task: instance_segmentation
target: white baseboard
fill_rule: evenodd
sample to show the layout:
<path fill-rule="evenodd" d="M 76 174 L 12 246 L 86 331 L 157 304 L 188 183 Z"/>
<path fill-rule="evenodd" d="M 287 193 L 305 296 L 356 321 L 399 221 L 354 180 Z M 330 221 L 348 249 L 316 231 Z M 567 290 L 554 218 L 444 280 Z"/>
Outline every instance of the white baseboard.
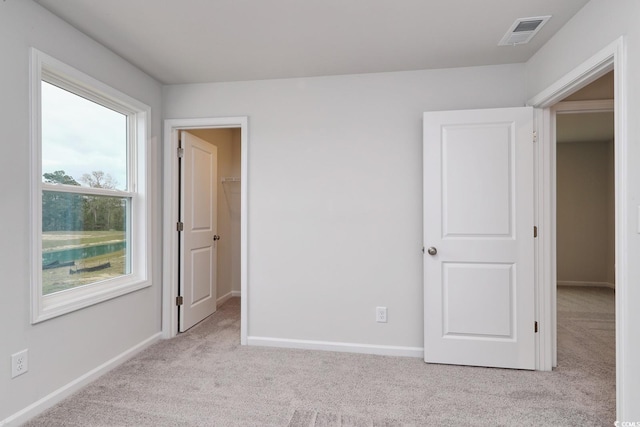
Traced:
<path fill-rule="evenodd" d="M 230 292 L 226 294 L 216 299 L 216 307 L 219 307 L 232 297 L 232 292 Z"/>
<path fill-rule="evenodd" d="M 0 421 L 0 426 L 17 426 L 22 424 L 53 406 L 111 370 L 119 366 L 143 350 L 161 339 L 163 333 L 157 333 L 99 366 L 58 389 L 18 412 L 5 419 Z"/>
<path fill-rule="evenodd" d="M 233 297 L 240 297 L 242 292 L 238 291 L 232 291 L 216 299 L 216 306 L 218 307 L 228 300 Z"/>
<path fill-rule="evenodd" d="M 572 281 L 557 281 L 557 286 L 567 286 L 578 287 L 576 286 L 585 287 L 605 287 L 615 289 L 615 284 L 607 282 L 594 282 Z"/>
<path fill-rule="evenodd" d="M 353 353 L 392 356 L 414 357 L 421 358 L 424 356 L 424 349 L 416 347 L 409 347 L 361 344 L 304 340 L 299 340 L 263 337 L 247 337 L 247 344 L 249 345 L 298 349 L 316 350 Z"/>

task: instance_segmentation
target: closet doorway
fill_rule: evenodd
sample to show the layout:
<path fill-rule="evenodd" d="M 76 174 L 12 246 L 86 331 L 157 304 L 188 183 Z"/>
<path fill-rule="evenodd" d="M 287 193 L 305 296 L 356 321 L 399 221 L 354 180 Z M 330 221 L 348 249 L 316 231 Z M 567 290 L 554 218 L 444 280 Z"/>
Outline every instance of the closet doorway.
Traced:
<path fill-rule="evenodd" d="M 180 182 L 182 149 L 180 145 L 180 134 L 185 132 L 216 147 L 218 161 L 216 185 L 217 219 L 217 268 L 216 305 L 221 305 L 231 297 L 240 297 L 241 327 L 240 343 L 246 344 L 248 319 L 247 308 L 248 293 L 247 272 L 248 267 L 247 256 L 247 165 L 248 143 L 247 133 L 248 123 L 247 117 L 230 117 L 226 118 L 176 119 L 164 120 L 164 174 L 163 191 L 164 198 L 163 287 L 163 337 L 168 338 L 175 336 L 179 330 L 181 297 L 180 280 L 181 269 L 180 262 L 180 235 L 182 187 Z"/>

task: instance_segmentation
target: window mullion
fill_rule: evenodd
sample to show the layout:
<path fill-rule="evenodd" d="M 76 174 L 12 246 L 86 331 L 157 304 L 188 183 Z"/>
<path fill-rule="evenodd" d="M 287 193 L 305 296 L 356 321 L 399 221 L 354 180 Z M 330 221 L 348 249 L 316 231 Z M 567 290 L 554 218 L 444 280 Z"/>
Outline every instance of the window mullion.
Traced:
<path fill-rule="evenodd" d="M 117 190 L 93 187 L 79 186 L 60 184 L 42 183 L 42 191 L 48 191 L 66 193 L 72 193 L 86 195 L 108 196 L 113 197 L 128 198 L 132 198 L 135 194 L 132 192 Z"/>

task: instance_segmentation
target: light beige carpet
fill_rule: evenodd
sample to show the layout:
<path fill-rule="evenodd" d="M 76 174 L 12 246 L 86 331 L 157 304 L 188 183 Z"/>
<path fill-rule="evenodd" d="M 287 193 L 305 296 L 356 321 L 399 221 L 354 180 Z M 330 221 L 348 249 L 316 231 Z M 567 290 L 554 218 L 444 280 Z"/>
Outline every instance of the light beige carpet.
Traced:
<path fill-rule="evenodd" d="M 177 338 L 158 343 L 30 422 L 29 426 L 370 426 L 445 426 L 452 425 L 499 426 L 608 426 L 615 421 L 615 364 L 613 290 L 592 288 L 580 289 L 561 288 L 559 294 L 559 366 L 552 373 L 425 364 L 421 359 L 239 346 L 239 299 L 230 300 L 216 314 Z"/>

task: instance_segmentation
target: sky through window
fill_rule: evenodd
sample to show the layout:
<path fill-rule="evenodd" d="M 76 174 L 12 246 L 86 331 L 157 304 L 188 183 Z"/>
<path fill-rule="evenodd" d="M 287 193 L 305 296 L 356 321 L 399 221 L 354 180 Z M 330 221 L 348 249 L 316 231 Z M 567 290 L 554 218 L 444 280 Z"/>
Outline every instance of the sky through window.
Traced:
<path fill-rule="evenodd" d="M 66 174 L 72 176 L 80 185 L 87 186 L 82 180 L 82 176 L 97 171 L 101 171 L 111 176 L 118 190 L 127 190 L 127 116 L 43 81 L 42 88 L 42 174 L 63 170 Z"/>

